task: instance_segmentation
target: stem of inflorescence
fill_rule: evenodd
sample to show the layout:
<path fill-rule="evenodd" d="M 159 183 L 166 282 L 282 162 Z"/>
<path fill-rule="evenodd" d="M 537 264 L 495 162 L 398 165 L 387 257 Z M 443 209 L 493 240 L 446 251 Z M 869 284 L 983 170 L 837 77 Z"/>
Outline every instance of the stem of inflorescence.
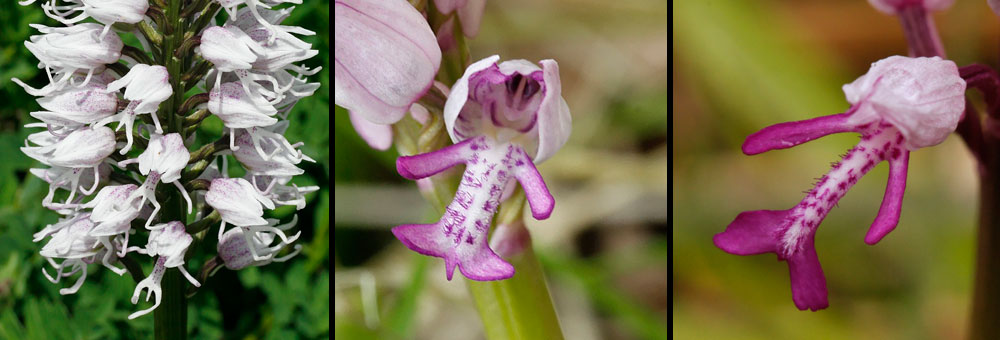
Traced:
<path fill-rule="evenodd" d="M 995 339 L 1000 337 L 1000 291 L 1000 221 L 1000 159 L 997 155 L 1000 150 L 1000 136 L 988 130 L 993 120 L 993 112 L 988 112 L 987 129 L 984 133 L 979 114 L 967 101 L 965 115 L 956 132 L 961 136 L 978 162 L 978 168 L 980 176 L 980 190 L 979 225 L 977 238 L 976 267 L 972 305 L 970 339 Z M 903 9 L 899 14 L 912 56 L 935 56 L 946 57 L 930 13 L 920 5 L 912 5 Z M 1000 94 L 987 88 L 982 88 L 984 98 L 992 99 Z"/>
<path fill-rule="evenodd" d="M 184 99 L 185 90 L 180 79 L 187 65 L 183 63 L 184 56 L 177 57 L 173 53 L 183 41 L 187 18 L 181 16 L 183 0 L 167 0 L 166 7 L 162 9 L 166 18 L 164 25 L 160 27 L 162 36 L 162 43 L 157 46 L 160 53 L 157 59 L 168 70 L 173 93 L 172 97 L 162 103 L 158 111 L 158 117 L 163 124 L 164 134 L 174 132 L 180 133 L 185 137 L 183 127 L 184 119 L 177 114 Z M 187 282 L 178 269 L 170 268 L 165 272 L 161 282 L 162 298 L 160 306 L 154 310 L 154 332 L 156 340 L 185 340 L 187 336 L 187 303 L 185 295 Z M 176 189 L 171 188 L 162 206 L 161 221 L 179 221 L 187 223 L 184 203 Z"/>

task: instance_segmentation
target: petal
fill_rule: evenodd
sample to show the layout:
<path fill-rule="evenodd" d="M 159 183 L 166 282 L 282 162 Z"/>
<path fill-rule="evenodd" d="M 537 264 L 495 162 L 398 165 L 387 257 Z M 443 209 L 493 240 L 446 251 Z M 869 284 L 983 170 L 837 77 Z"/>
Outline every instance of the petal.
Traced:
<path fill-rule="evenodd" d="M 545 93 L 537 113 L 538 128 L 538 149 L 534 157 L 534 163 L 539 164 L 549 158 L 565 144 L 571 133 L 572 120 L 568 106 L 562 96 L 558 65 L 553 59 L 540 60 L 543 70 Z"/>
<path fill-rule="evenodd" d="M 434 4 L 437 9 L 439 13 L 448 14 L 457 9 L 466 6 L 468 0 L 434 0 Z"/>
<path fill-rule="evenodd" d="M 470 88 L 469 82 L 471 77 L 477 73 L 491 67 L 495 66 L 500 57 L 497 54 L 478 61 L 472 64 L 468 67 L 463 75 L 453 86 L 444 107 L 444 118 L 447 130 L 453 142 L 458 143 L 466 138 L 459 138 L 456 132 L 456 125 L 459 115 L 469 98 Z"/>
<path fill-rule="evenodd" d="M 266 104 L 264 98 L 257 93 L 246 93 L 239 82 L 225 82 L 210 91 L 210 97 L 207 107 L 211 113 L 219 117 L 227 128 L 244 128 L 270 126 L 279 121 L 273 117 L 278 111 L 271 105 Z M 256 99 L 251 97 L 257 95 Z"/>
<path fill-rule="evenodd" d="M 349 111 L 349 118 L 354 128 L 362 139 L 371 147 L 378 150 L 383 151 L 387 150 L 392 145 L 393 133 L 391 125 L 372 123 L 353 111 Z"/>
<path fill-rule="evenodd" d="M 204 59 L 212 62 L 214 67 L 223 72 L 229 72 L 240 69 L 246 70 L 251 68 L 251 63 L 257 60 L 257 56 L 251 49 L 255 44 L 245 33 L 237 28 L 229 29 L 217 26 L 211 26 L 202 31 L 201 43 L 199 47 L 200 53 Z"/>
<path fill-rule="evenodd" d="M 741 255 L 753 255 L 776 251 L 779 242 L 777 230 L 791 210 L 760 210 L 743 212 L 737 216 L 735 220 L 728 225 L 725 231 L 714 236 L 713 241 L 716 246 L 730 254 Z"/>
<path fill-rule="evenodd" d="M 421 97 L 429 88 L 440 65 L 441 53 L 435 35 L 421 14 L 407 2 L 402 0 L 376 1 L 344 0 L 335 2 L 335 103 L 366 118 L 374 123 L 391 124 L 402 118 L 411 104 Z"/>
<path fill-rule="evenodd" d="M 961 77 L 955 62 L 938 57 L 924 58 L 910 58 L 898 56 L 892 56 L 874 63 L 868 72 L 843 88 L 849 102 L 859 107 L 849 119 L 849 123 L 857 125 L 882 120 L 889 122 L 904 134 L 908 150 L 935 145 L 942 142 L 957 126 L 964 113 L 966 83 Z"/>
<path fill-rule="evenodd" d="M 799 121 L 781 123 L 770 126 L 748 136 L 742 147 L 743 152 L 748 155 L 753 155 L 772 150 L 789 148 L 830 134 L 845 132 L 858 132 L 856 126 L 848 123 L 848 119 L 853 112 L 849 112 Z"/>
<path fill-rule="evenodd" d="M 875 220 L 871 226 L 865 238 L 865 242 L 870 245 L 874 245 L 895 228 L 898 223 L 901 211 L 902 202 L 906 184 L 909 152 L 896 147 L 887 158 L 890 167 L 888 183 L 879 212 Z"/>
<path fill-rule="evenodd" d="M 475 37 L 478 33 L 481 21 L 485 8 L 486 0 L 467 0 L 466 5 L 462 7 L 458 8 L 458 14 L 461 21 L 463 32 L 465 36 L 471 38 Z"/>
<path fill-rule="evenodd" d="M 788 260 L 793 300 L 797 308 L 804 310 L 808 309 L 814 311 L 828 307 L 826 281 L 817 254 L 815 250 L 813 237 L 809 237 L 803 245 L 803 248 L 793 254 Z"/>
<path fill-rule="evenodd" d="M 438 43 L 442 51 L 448 51 L 455 48 L 456 43 L 454 35 L 454 18 L 450 18 L 443 24 L 442 24 L 437 33 L 436 36 Z"/>
<path fill-rule="evenodd" d="M 482 138 L 475 138 L 466 140 L 435 151 L 412 156 L 403 156 L 398 158 L 396 163 L 397 171 L 402 177 L 413 180 L 428 177 L 441 172 L 461 163 L 468 161 L 475 151 L 485 148 Z"/>
<path fill-rule="evenodd" d="M 554 198 L 550 193 L 542 177 L 530 159 L 529 159 L 522 153 L 521 159 L 517 160 L 514 175 L 523 188 L 534 218 L 539 220 L 546 219 L 550 216 L 554 208 Z"/>

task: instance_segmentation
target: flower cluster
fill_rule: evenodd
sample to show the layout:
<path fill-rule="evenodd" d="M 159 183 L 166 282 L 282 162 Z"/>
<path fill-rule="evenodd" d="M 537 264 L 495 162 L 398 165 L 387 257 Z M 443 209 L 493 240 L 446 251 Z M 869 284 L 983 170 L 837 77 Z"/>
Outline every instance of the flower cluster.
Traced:
<path fill-rule="evenodd" d="M 374 148 L 385 151 L 393 142 L 393 126 L 409 113 L 425 127 L 439 121 L 453 144 L 436 150 L 418 150 L 421 154 L 399 157 L 396 163 L 398 174 L 425 187 L 429 177 L 463 163 L 465 168 L 453 200 L 437 223 L 403 225 L 393 228 L 394 235 L 409 248 L 419 253 L 444 258 L 447 278 L 451 279 L 456 266 L 470 280 L 500 280 L 514 276 L 514 268 L 494 252 L 487 237 L 498 206 L 521 184 L 534 219 L 547 219 L 554 209 L 554 201 L 535 165 L 551 157 L 569 138 L 572 117 L 562 96 L 558 65 L 554 60 L 541 60 L 541 67 L 525 60 L 499 61 L 499 56 L 494 55 L 468 65 L 464 74 L 450 86 L 434 81 L 441 63 L 442 51 L 456 47 L 454 40 L 474 36 L 486 1 L 434 1 L 434 8 L 445 17 L 436 34 L 420 10 L 401 0 L 380 1 L 336 0 L 335 5 L 335 46 L 335 104 L 348 109 L 352 123 L 360 136 Z M 418 102 L 430 92 L 446 97 L 442 102 Z M 464 34 L 456 34 L 454 28 L 460 28 Z M 429 119 L 436 113 L 440 119 Z"/>
<path fill-rule="evenodd" d="M 743 212 L 722 232 L 713 237 L 714 244 L 726 252 L 738 255 L 775 253 L 780 260 L 788 262 L 794 303 L 800 309 L 818 310 L 828 306 L 826 283 L 814 245 L 815 232 L 824 218 L 853 185 L 866 173 L 883 160 L 889 163 L 889 180 L 881 207 L 865 238 L 866 243 L 875 244 L 895 228 L 899 220 L 906 181 L 909 152 L 939 144 L 955 129 L 963 115 L 966 84 L 954 62 L 937 57 L 927 58 L 913 58 L 893 56 L 872 64 L 869 72 L 842 88 L 852 106 L 847 112 L 808 120 L 776 124 L 750 135 L 743 145 L 743 153 L 752 155 L 772 150 L 792 147 L 832 133 L 853 132 L 861 134 L 861 141 L 853 148 L 823 176 L 800 203 L 788 210 L 762 210 Z"/>
<path fill-rule="evenodd" d="M 34 235 L 35 243 L 49 238 L 39 253 L 55 268 L 55 276 L 43 271 L 51 282 L 79 274 L 75 283 L 60 294 L 75 294 L 86 278 L 88 265 L 96 262 L 120 275 L 128 271 L 141 278 L 134 266 L 118 266 L 140 254 L 155 257 L 152 273 L 139 282 L 131 299 L 134 304 L 145 289 L 155 299 L 152 307 L 130 314 L 131 319 L 151 312 L 161 301 L 160 281 L 169 268 L 176 268 L 197 288 L 208 276 L 193 277 L 185 266 L 185 255 L 196 239 L 205 239 L 209 228 L 218 224 L 217 256 L 226 267 L 234 270 L 288 259 L 299 252 L 301 245 L 283 253 L 300 235 L 285 235 L 297 222 L 296 216 L 282 226 L 277 219 L 265 219 L 263 207 L 273 209 L 278 205 L 305 206 L 305 194 L 319 189 L 315 186 L 299 187 L 289 181 L 304 172 L 297 164 L 314 161 L 284 137 L 289 110 L 301 99 L 310 95 L 320 86 L 305 79 L 319 71 L 296 64 L 318 53 L 296 36 L 314 33 L 299 27 L 280 25 L 295 7 L 271 8 L 286 1 L 276 0 L 187 2 L 180 8 L 165 9 L 145 0 L 72 0 L 59 4 L 54 0 L 41 4 L 46 14 L 68 27 L 31 26 L 41 32 L 25 43 L 46 73 L 50 83 L 36 89 L 14 78 L 45 110 L 30 114 L 42 122 L 25 125 L 45 130 L 29 135 L 22 152 L 48 167 L 30 170 L 50 185 L 42 204 L 63 217 Z M 207 145 L 196 145 L 198 125 L 210 114 L 222 119 L 227 135 Z M 229 178 L 228 157 L 234 158 L 246 171 L 243 177 Z M 134 34 L 144 48 L 124 45 L 119 34 Z M 142 231 L 146 246 L 129 246 L 130 237 Z M 223 9 L 230 15 L 220 27 L 214 18 Z M 192 21 L 189 26 L 168 20 L 183 15 Z M 196 86 L 204 92 L 185 98 L 184 93 Z M 181 205 L 163 206 L 168 197 L 177 197 Z M 90 17 L 99 23 L 79 23 Z"/>

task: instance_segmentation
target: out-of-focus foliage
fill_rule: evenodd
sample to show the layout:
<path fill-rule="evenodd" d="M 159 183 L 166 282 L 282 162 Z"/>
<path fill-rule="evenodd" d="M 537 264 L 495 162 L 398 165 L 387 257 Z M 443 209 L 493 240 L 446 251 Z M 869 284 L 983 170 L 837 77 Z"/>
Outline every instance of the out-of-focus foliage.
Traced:
<path fill-rule="evenodd" d="M 58 219 L 58 215 L 40 206 L 48 185 L 27 172 L 29 168 L 42 166 L 19 151 L 26 136 L 39 129 L 25 129 L 22 125 L 36 121 L 27 114 L 40 108 L 33 98 L 8 79 L 14 76 L 38 87 L 46 84 L 45 75 L 36 68 L 37 61 L 23 45 L 28 36 L 38 33 L 28 24 L 61 25 L 43 15 L 39 3 L 21 7 L 14 1 L 2 1 L 0 5 L 0 81 L 0 243 L 0 339 L 143 339 L 152 337 L 153 315 L 148 315 L 129 322 L 126 316 L 148 304 L 133 305 L 129 301 L 136 283 L 127 275 L 120 277 L 96 265 L 90 266 L 86 281 L 76 294 L 64 296 L 58 294 L 59 289 L 71 285 L 75 276 L 54 285 L 43 276 L 41 270 L 53 271 L 37 253 L 44 243 L 31 243 L 32 234 Z M 292 180 L 299 185 L 318 185 L 322 189 L 307 196 L 307 208 L 297 212 L 302 237 L 296 242 L 304 246 L 302 253 L 289 261 L 234 272 L 224 268 L 210 279 L 189 302 L 188 325 L 190 337 L 199 339 L 326 339 L 330 333 L 328 300 L 330 283 L 329 262 L 329 106 L 329 0 L 303 2 L 282 24 L 301 26 L 317 33 L 302 38 L 321 53 L 305 62 L 310 67 L 323 66 L 323 70 L 309 80 L 323 84 L 313 96 L 300 101 L 289 116 L 292 121 L 285 135 L 292 142 L 305 141 L 302 150 L 318 162 L 299 164 L 307 172 Z M 221 122 L 215 117 L 208 119 L 199 133 L 200 143 L 222 136 Z M 216 249 L 203 249 L 187 266 L 192 273 Z M 295 211 L 294 207 L 281 207 L 269 216 L 287 222 Z M 145 274 L 151 272 L 152 260 L 141 258 Z M 238 175 L 241 170 L 232 165 L 231 175 Z"/>
<path fill-rule="evenodd" d="M 906 193 L 898 227 L 877 245 L 869 246 L 862 241 L 879 208 L 887 177 L 887 165 L 878 165 L 847 194 L 823 222 L 816 235 L 816 247 L 828 282 L 830 308 L 815 313 L 798 311 L 792 302 L 786 262 L 777 262 L 773 254 L 743 257 L 727 254 L 713 245 L 711 236 L 722 231 L 742 210 L 787 209 L 798 203 L 817 178 L 828 172 L 829 166 L 857 142 L 857 134 L 832 135 L 794 148 L 752 156 L 743 156 L 740 146 L 746 136 L 771 124 L 843 112 L 848 106 L 840 87 L 866 72 L 872 62 L 893 55 L 906 55 L 906 42 L 897 18 L 876 12 L 866 1 L 797 1 L 675 0 L 673 84 L 674 202 L 673 335 L 679 339 L 774 339 L 797 338 L 858 339 L 963 338 L 967 328 L 972 285 L 977 196 L 975 172 L 970 154 L 956 135 L 938 146 L 917 151 L 911 155 Z M 976 62 L 996 66 L 998 20 L 983 1 L 956 1 L 952 9 L 934 14 L 948 55 L 960 66 Z"/>
<path fill-rule="evenodd" d="M 498 53 L 502 60 L 523 59 L 533 62 L 550 58 L 559 63 L 563 94 L 572 112 L 573 130 L 567 145 L 538 167 L 557 203 L 551 218 L 539 222 L 529 217 L 526 222 L 549 285 L 565 339 L 581 340 L 598 339 L 662 339 L 667 337 L 667 188 L 668 154 L 666 109 L 668 101 L 667 64 L 667 2 L 656 0 L 562 0 L 558 1 L 488 1 L 478 37 L 468 41 L 472 62 Z M 334 115 L 335 143 L 335 336 L 350 339 L 482 339 L 484 330 L 462 275 L 456 274 L 453 281 L 445 281 L 443 261 L 414 253 L 406 248 L 389 231 L 398 224 L 429 223 L 440 218 L 418 192 L 415 184 L 400 177 L 395 170 L 396 151 L 377 152 L 369 148 L 353 129 L 344 110 L 338 107 Z"/>

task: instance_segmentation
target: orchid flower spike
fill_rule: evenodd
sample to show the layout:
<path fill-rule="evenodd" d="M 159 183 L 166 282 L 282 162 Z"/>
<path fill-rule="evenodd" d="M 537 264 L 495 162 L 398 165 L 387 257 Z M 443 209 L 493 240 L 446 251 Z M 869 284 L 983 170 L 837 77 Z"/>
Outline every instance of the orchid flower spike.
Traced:
<path fill-rule="evenodd" d="M 542 69 L 524 60 L 514 60 L 496 64 L 500 56 L 492 56 L 470 65 L 454 86 L 445 105 L 444 116 L 447 129 L 455 144 L 434 152 L 397 158 L 397 170 L 403 177 L 414 180 L 425 178 L 464 162 L 466 168 L 454 199 L 439 222 L 425 225 L 404 225 L 393 228 L 394 235 L 411 249 L 422 254 L 444 258 L 449 281 L 456 265 L 467 278 L 480 281 L 505 279 L 514 275 L 514 268 L 494 253 L 486 240 L 494 212 L 516 178 L 523 188 L 533 216 L 537 219 L 547 219 L 554 208 L 554 201 L 535 165 L 552 156 L 569 138 L 571 119 L 568 107 L 562 96 L 557 62 L 550 60 L 541 60 Z"/>
<path fill-rule="evenodd" d="M 866 243 L 873 245 L 895 228 L 899 219 L 906 180 L 908 159 L 911 151 L 941 143 L 956 127 L 963 115 L 965 104 L 964 94 L 966 86 L 954 62 L 937 57 L 915 58 L 892 56 L 872 64 L 869 72 L 843 87 L 847 99 L 852 105 L 848 112 L 801 121 L 776 124 L 750 135 L 743 145 L 743 153 L 752 155 L 771 150 L 788 148 L 832 133 L 853 132 L 861 134 L 861 141 L 852 149 L 823 177 L 800 203 L 788 210 L 762 210 L 743 212 L 721 233 L 714 236 L 714 244 L 730 254 L 751 255 L 772 252 L 789 265 L 794 304 L 800 309 L 818 310 L 828 307 L 826 283 L 814 246 L 815 232 L 822 220 L 858 179 L 883 160 L 889 162 L 889 179 L 881 207 L 865 238 Z"/>
<path fill-rule="evenodd" d="M 369 1 L 357 0 L 335 0 L 335 67 L 335 104 L 348 110 L 354 127 L 370 146 L 379 150 L 386 150 L 391 145 L 392 133 L 390 125 L 402 119 L 411 106 L 428 91 L 439 68 L 441 60 L 441 52 L 433 32 L 421 13 L 404 0 Z"/>

